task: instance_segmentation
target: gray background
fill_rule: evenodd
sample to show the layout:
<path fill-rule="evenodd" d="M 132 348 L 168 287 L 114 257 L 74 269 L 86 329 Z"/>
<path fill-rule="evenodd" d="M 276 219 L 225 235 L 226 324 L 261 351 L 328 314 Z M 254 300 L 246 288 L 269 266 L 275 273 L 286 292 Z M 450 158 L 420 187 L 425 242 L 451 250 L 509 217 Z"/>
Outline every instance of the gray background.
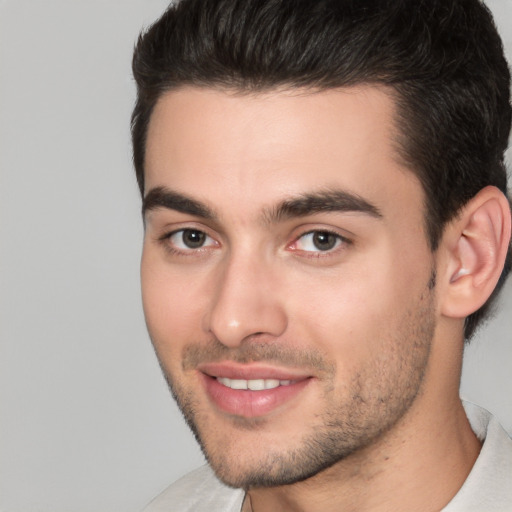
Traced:
<path fill-rule="evenodd" d="M 142 234 L 138 195 L 131 165 L 129 138 L 129 117 L 135 92 L 130 73 L 131 50 L 139 29 L 157 17 L 167 5 L 165 0 L 44 0 L 0 0 L 0 371 L 0 512 L 135 512 L 172 480 L 203 461 L 163 382 L 146 333 L 141 309 L 138 270 Z M 499 315 L 467 350 L 462 390 L 464 396 L 489 408 L 512 433 L 512 317 L 512 281 L 508 283 Z M 494 0 L 489 3 L 512 56 L 512 0 Z"/>

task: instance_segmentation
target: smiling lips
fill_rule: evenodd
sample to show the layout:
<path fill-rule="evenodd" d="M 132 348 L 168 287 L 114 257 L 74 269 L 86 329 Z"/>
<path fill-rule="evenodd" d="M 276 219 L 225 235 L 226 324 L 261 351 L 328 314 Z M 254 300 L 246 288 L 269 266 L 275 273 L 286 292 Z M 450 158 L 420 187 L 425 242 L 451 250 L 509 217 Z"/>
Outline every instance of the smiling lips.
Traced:
<path fill-rule="evenodd" d="M 279 386 L 286 386 L 291 384 L 292 380 L 264 379 L 253 379 L 249 380 L 241 379 L 232 379 L 225 377 L 216 377 L 218 382 L 231 389 L 240 390 L 247 390 L 258 391 L 277 388 Z"/>
<path fill-rule="evenodd" d="M 214 363 L 200 366 L 199 370 L 207 396 L 214 405 L 220 410 L 231 415 L 252 418 L 268 414 L 290 401 L 310 383 L 311 376 L 295 375 L 288 371 L 276 368 L 251 365 L 238 365 L 231 363 Z"/>

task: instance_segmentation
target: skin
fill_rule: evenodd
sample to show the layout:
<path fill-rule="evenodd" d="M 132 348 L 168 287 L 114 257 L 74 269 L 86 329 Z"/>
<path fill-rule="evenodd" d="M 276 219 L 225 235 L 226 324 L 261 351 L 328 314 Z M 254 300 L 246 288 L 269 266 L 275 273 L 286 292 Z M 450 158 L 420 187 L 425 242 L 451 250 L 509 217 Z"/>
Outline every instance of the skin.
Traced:
<path fill-rule="evenodd" d="M 141 270 L 144 307 L 148 328 L 159 359 L 174 394 L 216 474 L 228 484 L 248 489 L 245 510 L 358 511 L 440 510 L 458 491 L 476 458 L 480 447 L 468 424 L 458 396 L 462 350 L 462 319 L 443 316 L 448 261 L 442 248 L 432 255 L 424 231 L 423 191 L 418 181 L 397 156 L 392 99 L 383 88 L 365 87 L 318 92 L 282 90 L 252 95 L 190 87 L 166 93 L 157 103 L 149 125 L 146 156 L 145 235 Z M 205 390 L 205 366 L 214 362 L 257 373 L 284 372 L 307 383 L 288 399 L 262 414 L 250 415 L 245 408 L 225 412 Z M 327 191 L 358 199 L 323 212 L 282 207 L 307 195 L 325 196 Z M 315 246 L 312 233 L 328 233 L 333 246 Z M 198 246 L 189 244 L 202 235 Z"/>

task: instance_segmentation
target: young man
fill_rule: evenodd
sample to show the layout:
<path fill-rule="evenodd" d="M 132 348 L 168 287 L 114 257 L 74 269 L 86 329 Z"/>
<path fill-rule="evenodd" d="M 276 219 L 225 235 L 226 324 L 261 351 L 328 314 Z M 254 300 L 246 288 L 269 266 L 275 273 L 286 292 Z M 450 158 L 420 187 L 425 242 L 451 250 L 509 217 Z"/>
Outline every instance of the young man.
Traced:
<path fill-rule="evenodd" d="M 140 39 L 133 58 L 138 97 L 132 124 L 135 169 L 143 198 L 145 233 L 142 267 L 143 302 L 149 332 L 168 383 L 209 464 L 172 485 L 148 507 L 147 511 L 359 511 L 512 511 L 512 442 L 489 413 L 460 401 L 458 393 L 464 340 L 469 340 L 509 271 L 511 219 L 503 157 L 510 129 L 509 72 L 489 11 L 477 0 L 185 0 L 170 8 Z"/>

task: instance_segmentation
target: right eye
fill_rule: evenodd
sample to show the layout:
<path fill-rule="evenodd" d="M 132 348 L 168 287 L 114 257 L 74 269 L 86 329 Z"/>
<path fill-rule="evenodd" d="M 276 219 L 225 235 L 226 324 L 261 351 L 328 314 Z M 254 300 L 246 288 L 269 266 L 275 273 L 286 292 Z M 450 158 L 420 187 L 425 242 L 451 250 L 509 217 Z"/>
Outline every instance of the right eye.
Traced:
<path fill-rule="evenodd" d="M 187 228 L 189 229 L 182 229 L 169 234 L 165 237 L 170 245 L 176 250 L 187 251 L 200 249 L 202 248 L 216 246 L 217 242 L 212 238 L 202 231 L 195 229 Z"/>

